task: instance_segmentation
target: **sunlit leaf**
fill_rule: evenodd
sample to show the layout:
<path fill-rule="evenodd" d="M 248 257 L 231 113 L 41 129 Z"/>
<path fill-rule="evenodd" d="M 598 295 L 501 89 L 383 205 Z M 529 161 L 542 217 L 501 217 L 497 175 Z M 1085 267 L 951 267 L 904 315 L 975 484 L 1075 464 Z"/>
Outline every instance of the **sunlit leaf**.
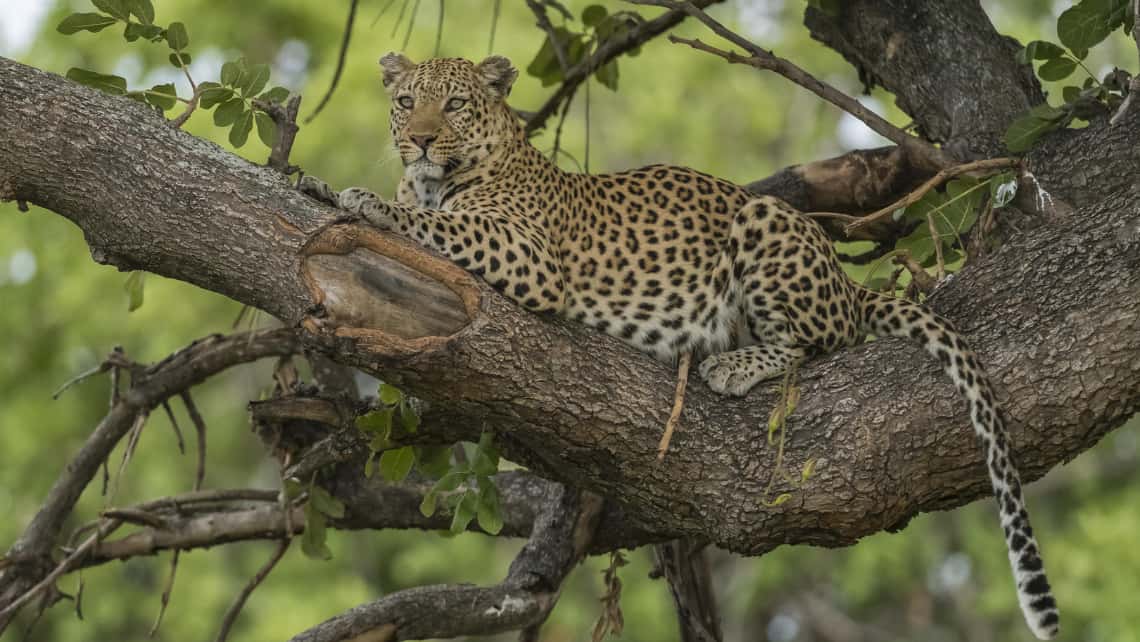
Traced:
<path fill-rule="evenodd" d="M 393 482 L 403 481 L 409 473 L 415 460 L 414 447 L 406 446 L 404 447 L 383 452 L 380 458 L 380 471 L 383 478 L 388 481 Z"/>
<path fill-rule="evenodd" d="M 117 22 L 117 20 L 113 17 L 97 13 L 73 13 L 62 20 L 57 27 L 57 31 L 63 34 L 70 35 L 82 30 L 93 32 L 97 32 Z"/>
<path fill-rule="evenodd" d="M 144 284 L 146 272 L 139 270 L 131 271 L 124 285 L 124 289 L 128 296 L 128 312 L 132 312 L 141 307 L 144 301 Z"/>
<path fill-rule="evenodd" d="M 103 74 L 78 68 L 70 68 L 66 75 L 67 78 L 84 85 L 92 87 L 113 95 L 122 95 L 126 93 L 126 80 L 118 76 Z"/>

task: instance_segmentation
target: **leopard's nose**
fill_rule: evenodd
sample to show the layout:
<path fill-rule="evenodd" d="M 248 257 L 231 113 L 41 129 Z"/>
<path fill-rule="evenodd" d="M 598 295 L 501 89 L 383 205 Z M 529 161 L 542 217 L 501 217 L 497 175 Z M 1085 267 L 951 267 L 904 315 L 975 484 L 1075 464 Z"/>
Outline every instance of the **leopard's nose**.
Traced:
<path fill-rule="evenodd" d="M 436 136 L 432 135 L 410 135 L 409 137 L 412 141 L 416 145 L 426 152 L 429 145 L 436 140 Z"/>

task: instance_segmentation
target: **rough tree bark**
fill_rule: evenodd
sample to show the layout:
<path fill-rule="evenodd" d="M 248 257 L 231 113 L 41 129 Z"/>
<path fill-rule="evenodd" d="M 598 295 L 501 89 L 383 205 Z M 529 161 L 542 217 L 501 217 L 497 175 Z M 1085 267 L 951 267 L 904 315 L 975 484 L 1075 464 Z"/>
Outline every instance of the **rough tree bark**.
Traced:
<path fill-rule="evenodd" d="M 506 456 L 546 477 L 597 492 L 622 505 L 623 514 L 653 539 L 689 535 L 744 554 L 759 554 L 783 543 L 849 545 L 864 535 L 901 525 L 920 511 L 950 508 L 990 494 L 980 452 L 968 427 L 964 404 L 933 362 L 905 342 L 886 339 L 813 361 L 801 369 L 801 401 L 789 422 L 788 467 L 818 458 L 816 476 L 779 508 L 765 507 L 763 494 L 776 460 L 760 436 L 778 396 L 765 386 L 740 400 L 718 397 L 700 385 L 691 386 L 680 428 L 664 465 L 657 464 L 654 450 L 673 398 L 670 369 L 586 328 L 525 313 L 459 269 L 384 233 L 331 223 L 337 214 L 295 193 L 277 173 L 259 168 L 177 130 L 141 106 L 94 92 L 51 75 L 0 58 L 0 198 L 29 201 L 67 217 L 84 231 L 95 261 L 180 279 L 236 299 L 311 330 L 306 342 L 337 361 L 382 376 L 428 402 L 423 431 L 433 441 L 475 437 L 484 425 L 493 426 Z M 956 323 L 983 358 L 1006 400 L 1023 475 L 1030 481 L 1093 445 L 1140 408 L 1140 258 L 1140 189 L 1133 176 L 1140 160 L 1140 109 L 1132 109 L 1112 128 L 1103 122 L 1049 136 L 1027 159 L 1045 198 L 1068 204 L 1009 238 L 999 250 L 975 261 L 929 298 L 930 306 Z M 811 29 L 897 95 L 925 131 L 963 159 L 994 148 L 1007 119 L 1041 97 L 1024 68 L 995 62 L 1011 57 L 1009 42 L 995 33 L 976 3 L 893 0 L 851 12 L 837 20 L 808 12 Z M 931 32 L 947 25 L 968 25 L 973 45 L 938 48 Z M 902 23 L 891 16 L 921 16 L 925 19 Z"/>

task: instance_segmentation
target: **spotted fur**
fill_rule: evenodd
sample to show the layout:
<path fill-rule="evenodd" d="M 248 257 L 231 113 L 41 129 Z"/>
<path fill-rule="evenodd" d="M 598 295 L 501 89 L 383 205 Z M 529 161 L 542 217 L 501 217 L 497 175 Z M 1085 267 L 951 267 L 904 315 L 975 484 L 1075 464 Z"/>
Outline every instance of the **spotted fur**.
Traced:
<path fill-rule="evenodd" d="M 717 392 L 741 396 L 758 382 L 781 375 L 792 362 L 859 342 L 869 333 L 912 338 L 938 359 L 970 405 L 971 422 L 984 445 L 1023 612 L 1033 633 L 1045 640 L 1058 632 L 1058 613 L 1030 525 L 1001 410 L 982 366 L 950 324 L 920 305 L 868 291 L 846 278 L 828 238 L 814 222 L 775 197 L 753 195 L 735 184 L 686 168 L 658 165 L 620 173 L 591 175 L 563 172 L 529 143 L 505 100 L 517 73 L 506 58 L 492 56 L 477 65 L 462 59 L 432 59 L 417 65 L 397 53 L 382 58 L 383 82 L 392 98 L 391 132 L 406 170 L 393 203 L 357 187 L 337 194 L 313 180 L 305 188 L 385 228 L 441 252 L 529 310 L 561 314 L 609 333 L 666 362 L 686 351 L 707 355 L 699 367 L 700 376 Z"/>

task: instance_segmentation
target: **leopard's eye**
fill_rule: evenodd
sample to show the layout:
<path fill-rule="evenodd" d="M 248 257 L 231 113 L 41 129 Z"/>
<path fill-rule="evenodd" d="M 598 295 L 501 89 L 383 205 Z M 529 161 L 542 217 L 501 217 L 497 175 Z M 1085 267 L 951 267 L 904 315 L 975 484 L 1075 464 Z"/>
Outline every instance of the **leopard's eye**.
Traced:
<path fill-rule="evenodd" d="M 460 109 L 467 104 L 468 100 L 466 98 L 454 97 L 449 99 L 445 105 L 445 111 L 456 111 Z"/>
<path fill-rule="evenodd" d="M 414 105 L 414 101 L 412 97 L 408 95 L 404 95 L 398 97 L 396 101 L 398 106 L 404 109 L 412 109 Z"/>

